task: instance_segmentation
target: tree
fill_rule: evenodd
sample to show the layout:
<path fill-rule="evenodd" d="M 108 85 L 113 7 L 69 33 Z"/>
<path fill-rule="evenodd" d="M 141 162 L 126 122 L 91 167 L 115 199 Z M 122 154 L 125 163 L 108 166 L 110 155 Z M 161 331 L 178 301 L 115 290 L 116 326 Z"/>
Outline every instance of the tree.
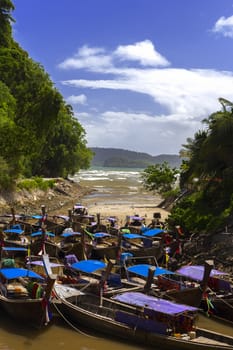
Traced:
<path fill-rule="evenodd" d="M 194 139 L 188 139 L 188 143 L 186 144 L 181 152 L 187 157 L 181 168 L 181 183 L 182 187 L 189 187 L 193 180 L 197 180 L 192 186 L 192 191 L 184 198 L 176 203 L 171 212 L 170 219 L 174 221 L 178 224 L 183 223 L 188 230 L 195 232 L 203 232 L 214 231 L 228 224 L 232 219 L 233 168 L 233 104 L 225 99 L 221 98 L 219 100 L 222 106 L 222 110 L 212 114 L 206 119 L 202 120 L 207 126 L 206 131 L 200 131 L 194 135 Z"/>
<path fill-rule="evenodd" d="M 22 148 L 24 141 L 21 135 L 21 131 L 14 122 L 16 110 L 16 101 L 5 84 L 0 81 L 0 140 L 1 138 L 0 147 L 1 170 L 0 185 L 9 187 L 9 183 L 16 179 L 21 169 L 20 164 L 22 157 Z"/>
<path fill-rule="evenodd" d="M 13 19 L 10 14 L 14 7 L 10 0 L 0 0 L 0 116 L 0 155 L 2 163 L 9 174 L 9 178 L 15 179 L 21 175 L 29 177 L 34 175 L 47 177 L 66 176 L 89 166 L 92 153 L 86 146 L 85 131 L 73 114 L 72 108 L 66 104 L 63 97 L 55 87 L 49 76 L 40 64 L 32 60 L 27 53 L 13 39 L 11 33 L 11 23 Z"/>
<path fill-rule="evenodd" d="M 59 113 L 59 117 L 57 119 L 57 123 L 49 135 L 41 150 L 37 165 L 34 161 L 33 171 L 33 175 L 38 175 L 42 173 L 46 176 L 54 177 L 59 176 L 67 177 L 70 173 L 72 175 L 82 169 L 89 168 L 92 153 L 86 146 L 85 131 L 76 118 L 73 117 L 73 113 L 69 106 L 63 104 Z"/>
<path fill-rule="evenodd" d="M 59 92 L 53 85 L 48 75 L 40 65 L 29 58 L 27 53 L 16 44 L 9 48 L 0 48 L 0 74 L 1 78 L 7 86 L 10 94 L 14 97 L 15 105 L 15 111 L 13 120 L 18 131 L 19 135 L 17 139 L 23 140 L 23 149 L 22 155 L 19 168 L 22 174 L 28 177 L 37 175 L 49 177 L 62 176 L 66 177 L 69 174 L 73 174 L 81 168 L 85 168 L 89 166 L 92 153 L 86 146 L 85 131 L 76 118 L 74 118 L 72 108 L 66 104 L 62 96 Z"/>
<path fill-rule="evenodd" d="M 201 177 L 204 171 L 202 159 L 202 151 L 203 144 L 207 137 L 206 131 L 198 131 L 194 136 L 194 138 L 187 138 L 187 144 L 183 145 L 183 149 L 181 149 L 180 154 L 181 157 L 185 158 L 182 163 L 181 168 L 180 184 L 181 188 L 188 184 L 193 184 L 194 179 Z"/>
<path fill-rule="evenodd" d="M 165 162 L 161 164 L 149 165 L 142 173 L 142 178 L 144 187 L 150 191 L 156 191 L 160 194 L 163 195 L 167 192 L 171 191 L 174 187 L 177 177 L 175 176 L 179 173 L 178 169 L 170 167 L 167 162 Z"/>
<path fill-rule="evenodd" d="M 0 0 L 0 47 L 3 46 L 8 47 L 12 43 L 11 30 L 11 23 L 15 20 L 11 17 L 10 12 L 14 10 L 14 6 L 12 2 L 9 0 Z"/>

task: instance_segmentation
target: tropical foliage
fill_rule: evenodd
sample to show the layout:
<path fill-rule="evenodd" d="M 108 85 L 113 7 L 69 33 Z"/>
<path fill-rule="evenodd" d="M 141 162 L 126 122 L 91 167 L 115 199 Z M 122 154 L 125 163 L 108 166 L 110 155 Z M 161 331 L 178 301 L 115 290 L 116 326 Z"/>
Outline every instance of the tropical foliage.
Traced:
<path fill-rule="evenodd" d="M 161 194 L 161 195 L 165 196 L 167 192 L 169 192 L 175 188 L 175 183 L 177 178 L 176 176 L 178 173 L 178 169 L 170 167 L 167 162 L 165 162 L 161 164 L 150 165 L 142 172 L 141 177 L 142 175 L 143 184 L 145 188 L 151 191 L 156 191 L 156 192 Z"/>
<path fill-rule="evenodd" d="M 26 52 L 13 40 L 11 26 L 13 20 L 11 13 L 14 9 L 13 3 L 9 0 L 0 0 L 0 135 L 1 139 L 0 150 L 0 161 L 3 166 L 4 174 L 0 176 L 0 187 L 6 187 L 19 177 L 41 176 L 52 177 L 61 176 L 65 177 L 69 174 L 73 174 L 82 168 L 88 168 L 93 153 L 86 147 L 85 131 L 73 113 L 71 106 L 67 105 L 59 92 L 54 86 L 48 75 L 40 64 L 32 60 Z"/>
<path fill-rule="evenodd" d="M 194 138 L 188 138 L 186 143 L 180 151 L 180 155 L 182 162 L 180 169 L 171 169 L 167 163 L 153 165 L 146 168 L 142 174 L 143 184 L 149 190 L 159 192 L 165 199 L 169 194 L 174 199 L 174 182 L 179 171 L 179 191 L 168 218 L 168 226 L 172 229 L 177 225 L 181 226 L 187 234 L 196 233 L 207 233 L 223 230 L 229 225 L 233 226 L 233 115 L 233 103 L 223 98 L 218 98 L 223 109 L 212 114 L 207 118 L 202 121 L 206 128 L 195 133 Z"/>
<path fill-rule="evenodd" d="M 181 173 L 180 182 L 181 188 L 186 190 L 188 194 L 173 207 L 170 217 L 170 223 L 182 225 L 185 230 L 189 232 L 209 232 L 221 229 L 228 225 L 232 222 L 233 192 L 233 104 L 225 99 L 221 98 L 219 100 L 222 106 L 222 110 L 212 114 L 202 122 L 206 125 L 206 129 L 195 134 L 193 139 L 188 139 L 186 144 L 181 151 L 182 156 L 186 158 L 181 167 Z"/>

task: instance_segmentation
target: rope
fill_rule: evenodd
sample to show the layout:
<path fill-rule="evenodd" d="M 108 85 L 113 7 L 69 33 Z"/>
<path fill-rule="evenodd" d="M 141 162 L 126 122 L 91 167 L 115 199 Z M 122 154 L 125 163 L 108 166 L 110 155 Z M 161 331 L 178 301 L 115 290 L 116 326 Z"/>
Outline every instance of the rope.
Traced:
<path fill-rule="evenodd" d="M 228 307 L 233 308 L 233 305 L 232 305 L 225 300 L 225 299 L 220 297 L 210 288 L 209 288 L 211 292 L 215 295 L 216 298 L 224 302 Z"/>
<path fill-rule="evenodd" d="M 57 307 L 55 303 L 53 301 L 52 303 L 58 313 L 69 326 L 76 331 L 82 335 L 89 337 L 89 338 L 98 339 L 97 337 L 93 336 L 82 331 L 71 323 L 60 311 Z"/>
<path fill-rule="evenodd" d="M 233 308 L 233 305 L 232 305 L 226 301 L 226 300 L 221 298 L 216 295 L 216 297 L 223 301 L 228 307 Z"/>

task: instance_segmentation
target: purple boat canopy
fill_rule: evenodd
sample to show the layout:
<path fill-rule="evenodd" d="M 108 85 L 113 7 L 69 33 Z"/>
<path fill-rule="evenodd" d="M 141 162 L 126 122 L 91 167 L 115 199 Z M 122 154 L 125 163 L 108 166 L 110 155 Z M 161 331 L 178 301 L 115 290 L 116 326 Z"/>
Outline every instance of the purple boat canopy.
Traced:
<path fill-rule="evenodd" d="M 43 261 L 39 260 L 35 260 L 37 261 L 28 261 L 27 264 L 28 265 L 45 266 L 44 265 Z M 64 264 L 56 263 L 54 263 L 50 262 L 50 267 L 60 267 L 64 266 Z"/>
<path fill-rule="evenodd" d="M 131 221 L 132 220 L 136 220 L 141 221 L 145 219 L 142 217 L 140 217 L 136 215 L 134 216 L 130 216 Z"/>
<path fill-rule="evenodd" d="M 148 309 L 165 314 L 172 315 L 182 314 L 183 313 L 187 311 L 195 312 L 198 311 L 198 308 L 176 303 L 163 299 L 158 298 L 151 296 L 138 292 L 125 292 L 127 293 L 120 294 L 113 297 L 111 297 L 115 300 L 132 305 L 143 307 L 146 309 Z"/>
<path fill-rule="evenodd" d="M 200 281 L 203 279 L 204 271 L 204 266 L 202 265 L 192 265 L 190 266 L 185 266 L 177 270 L 176 273 L 183 275 L 183 276 L 191 278 L 195 280 Z M 221 271 L 213 269 L 212 268 L 210 275 L 212 277 L 218 275 L 226 275 L 228 274 Z"/>
<path fill-rule="evenodd" d="M 80 204 L 75 204 L 73 208 L 76 209 L 85 209 L 85 206 L 84 206 Z"/>
<path fill-rule="evenodd" d="M 111 223 L 111 221 L 114 222 L 118 220 L 114 217 L 108 217 L 108 219 Z"/>

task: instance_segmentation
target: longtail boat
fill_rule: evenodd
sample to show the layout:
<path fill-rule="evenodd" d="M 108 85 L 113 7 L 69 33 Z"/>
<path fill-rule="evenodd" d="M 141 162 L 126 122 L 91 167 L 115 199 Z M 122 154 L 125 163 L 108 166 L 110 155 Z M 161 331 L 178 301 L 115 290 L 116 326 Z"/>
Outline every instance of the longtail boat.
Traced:
<path fill-rule="evenodd" d="M 220 350 L 233 349 L 233 338 L 210 331 L 195 327 L 195 320 L 198 309 L 194 307 L 179 304 L 166 300 L 147 295 L 139 292 L 129 292 L 118 294 L 113 297 L 109 298 L 92 294 L 82 292 L 71 288 L 67 293 L 63 289 L 61 290 L 55 286 L 55 292 L 57 296 L 57 301 L 56 306 L 61 314 L 74 324 L 96 332 L 123 340 L 126 340 L 138 345 L 149 346 L 156 348 L 184 350 L 199 350 L 203 349 L 214 350 Z"/>
<path fill-rule="evenodd" d="M 50 275 L 45 279 L 41 276 L 30 269 L 15 267 L 0 268 L 0 307 L 14 320 L 16 320 L 26 324 L 30 327 L 40 328 L 48 324 L 52 316 L 50 312 L 50 299 L 54 283 L 57 277 Z"/>

